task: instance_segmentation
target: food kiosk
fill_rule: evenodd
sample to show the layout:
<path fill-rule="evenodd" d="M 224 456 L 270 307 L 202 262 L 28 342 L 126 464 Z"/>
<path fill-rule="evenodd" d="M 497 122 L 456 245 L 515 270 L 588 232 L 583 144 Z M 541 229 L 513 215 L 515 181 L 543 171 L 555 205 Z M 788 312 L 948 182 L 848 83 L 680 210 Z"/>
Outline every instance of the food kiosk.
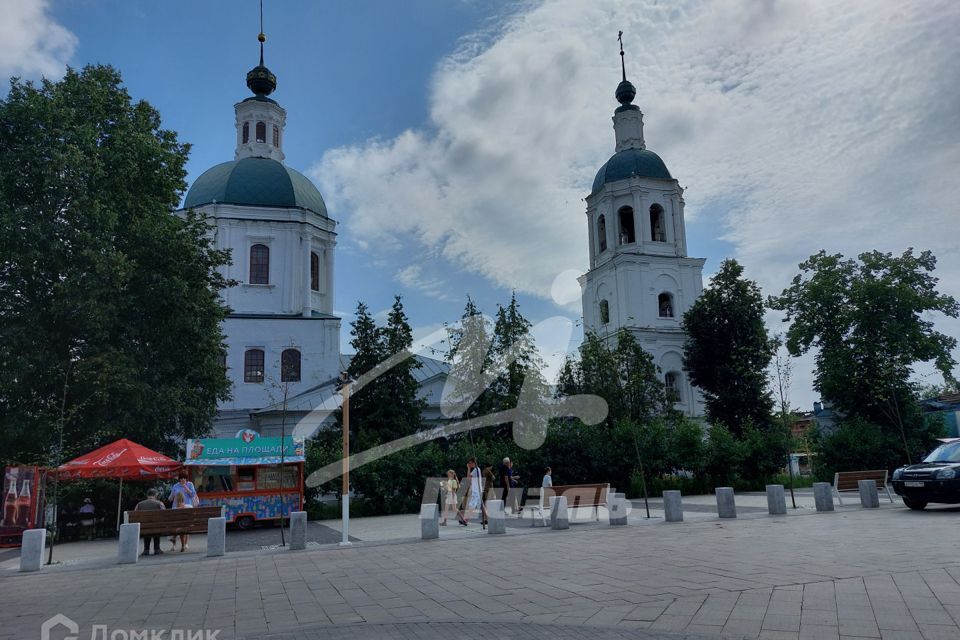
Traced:
<path fill-rule="evenodd" d="M 228 523 L 233 521 L 241 528 L 250 528 L 256 521 L 277 520 L 303 508 L 304 440 L 291 437 L 263 437 L 253 430 L 242 430 L 233 438 L 205 439 L 192 439 L 187 441 L 187 454 L 184 464 L 197 491 L 201 506 L 223 506 Z"/>

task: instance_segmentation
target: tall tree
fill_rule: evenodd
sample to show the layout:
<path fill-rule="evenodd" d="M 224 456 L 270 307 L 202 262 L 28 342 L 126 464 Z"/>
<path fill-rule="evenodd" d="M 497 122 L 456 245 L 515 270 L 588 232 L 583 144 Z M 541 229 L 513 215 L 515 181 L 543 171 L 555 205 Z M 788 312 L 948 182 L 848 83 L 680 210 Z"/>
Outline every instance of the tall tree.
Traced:
<path fill-rule="evenodd" d="M 229 397 L 229 383 L 221 362 L 224 347 L 221 323 L 228 313 L 218 294 L 228 284 L 217 269 L 229 263 L 229 254 L 215 249 L 204 221 L 190 214 L 184 219 L 173 216 L 184 190 L 188 146 L 179 142 L 174 132 L 162 128 L 158 112 L 145 101 L 134 102 L 122 86 L 120 74 L 108 66 L 89 66 L 80 71 L 68 69 L 62 81 L 36 84 L 13 79 L 8 96 L 0 102 L 0 321 L 0 427 L 5 435 L 1 459 L 46 462 L 59 439 L 57 425 L 62 405 L 66 456 L 123 435 L 174 455 L 181 440 L 207 432 L 218 400 Z"/>
<path fill-rule="evenodd" d="M 424 403 L 419 397 L 420 386 L 415 373 L 422 365 L 410 352 L 413 342 L 412 331 L 403 308 L 401 296 L 396 295 L 386 325 L 381 331 L 381 342 L 383 350 L 390 356 L 404 354 L 409 356 L 394 366 L 382 376 L 377 385 L 381 399 L 376 418 L 379 423 L 379 432 L 382 440 L 397 438 L 415 433 L 421 426 Z"/>
<path fill-rule="evenodd" d="M 449 350 L 446 358 L 451 367 L 447 383 L 449 390 L 444 396 L 445 411 L 449 411 L 450 417 L 473 418 L 489 412 L 494 403 L 490 383 L 493 376 L 492 339 L 490 323 L 480 311 L 472 299 L 468 296 L 462 317 L 458 324 L 447 329 L 449 345 Z"/>
<path fill-rule="evenodd" d="M 526 433 L 526 427 L 517 430 L 518 425 L 532 425 L 537 423 L 536 415 L 539 403 L 520 402 L 522 393 L 529 399 L 534 397 L 545 402 L 549 397 L 548 387 L 542 373 L 544 365 L 535 344 L 531 331 L 532 325 L 522 314 L 514 292 L 510 302 L 506 307 L 499 304 L 494 324 L 491 352 L 493 378 L 491 386 L 490 411 L 502 411 L 518 409 L 531 411 L 531 415 L 519 416 L 512 423 L 514 436 L 518 443 L 529 438 L 530 444 L 534 446 L 541 441 L 536 432 Z M 510 425 L 505 424 L 497 426 L 496 433 L 506 437 Z"/>
<path fill-rule="evenodd" d="M 800 264 L 801 271 L 781 295 L 770 299 L 770 307 L 786 312 L 785 322 L 790 322 L 786 344 L 792 355 L 799 355 L 816 348 L 815 388 L 845 415 L 873 423 L 898 436 L 908 460 L 928 446 L 926 431 L 909 380 L 914 364 L 931 361 L 947 382 L 954 381 L 952 352 L 958 341 L 934 329 L 931 311 L 956 319 L 960 310 L 956 299 L 937 292 L 936 259 L 929 250 L 916 255 L 909 249 L 900 256 L 876 251 L 862 253 L 856 261 L 821 251 Z"/>
<path fill-rule="evenodd" d="M 768 387 L 767 368 L 775 350 L 764 326 L 764 301 L 756 283 L 743 277 L 743 267 L 732 258 L 721 262 L 719 271 L 711 279 L 709 286 L 682 318 L 687 337 L 684 349 L 684 366 L 693 384 L 700 388 L 705 397 L 707 417 L 713 423 L 724 424 L 734 435 L 739 435 L 750 425 L 762 429 L 770 425 L 773 400 Z"/>
<path fill-rule="evenodd" d="M 630 421 L 637 424 L 649 423 L 652 419 L 668 415 L 671 411 L 665 388 L 659 377 L 652 356 L 641 347 L 631 333 L 621 329 L 616 335 L 613 347 L 607 340 L 592 333 L 587 333 L 578 358 L 566 362 L 562 371 L 558 392 L 564 395 L 572 395 L 577 393 L 596 395 L 607 401 L 608 405 L 607 425 L 611 427 L 619 421 Z"/>

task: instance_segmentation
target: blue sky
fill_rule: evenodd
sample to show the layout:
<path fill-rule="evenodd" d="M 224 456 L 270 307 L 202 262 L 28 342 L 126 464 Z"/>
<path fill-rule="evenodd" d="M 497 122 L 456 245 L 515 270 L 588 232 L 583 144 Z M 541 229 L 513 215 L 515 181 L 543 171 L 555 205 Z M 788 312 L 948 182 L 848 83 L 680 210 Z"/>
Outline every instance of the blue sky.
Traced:
<path fill-rule="evenodd" d="M 620 77 L 615 33 L 625 30 L 628 74 L 638 88 L 648 147 L 659 153 L 685 189 L 689 254 L 707 259 L 707 277 L 727 255 L 738 258 L 769 295 L 785 287 L 800 261 L 821 248 L 850 255 L 869 250 L 933 249 L 939 258 L 942 290 L 960 296 L 960 249 L 954 235 L 960 199 L 960 128 L 959 3 L 947 1 L 846 3 L 812 0 L 787 3 L 746 0 L 555 0 L 545 3 L 466 0 L 371 0 L 361 3 L 265 0 L 266 62 L 279 78 L 275 97 L 287 110 L 286 163 L 314 178 L 340 226 L 336 270 L 336 309 L 348 314 L 361 299 L 380 312 L 401 292 L 414 327 L 427 332 L 459 317 L 467 292 L 489 313 L 516 288 L 524 311 L 535 323 L 558 315 L 576 322 L 580 303 L 555 304 L 552 294 L 557 275 L 569 290 L 571 276 L 586 269 L 585 197 L 597 169 L 613 151 L 613 90 Z M 190 178 L 233 155 L 233 103 L 248 95 L 243 76 L 257 61 L 258 6 L 254 0 L 135 2 L 116 0 L 0 0 L 6 19 L 0 27 L 0 73 L 30 77 L 61 74 L 65 64 L 108 63 L 119 68 L 131 93 L 157 106 L 166 125 L 192 144 Z M 808 407 L 815 396 L 810 387 L 811 358 L 795 362 L 793 405 Z M 569 346 L 568 326 L 555 321 L 540 332 L 550 354 Z M 960 334 L 958 322 L 934 318 L 943 331 Z"/>

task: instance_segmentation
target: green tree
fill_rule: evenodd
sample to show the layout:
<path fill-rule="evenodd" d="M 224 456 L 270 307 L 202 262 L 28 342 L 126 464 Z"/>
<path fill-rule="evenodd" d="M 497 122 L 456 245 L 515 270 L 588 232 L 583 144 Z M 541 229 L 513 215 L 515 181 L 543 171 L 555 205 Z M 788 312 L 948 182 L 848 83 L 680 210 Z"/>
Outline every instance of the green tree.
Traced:
<path fill-rule="evenodd" d="M 183 439 L 206 433 L 218 401 L 228 397 L 229 383 L 220 360 L 224 351 L 221 324 L 227 313 L 218 292 L 229 284 L 217 269 L 229 263 L 229 254 L 215 249 L 204 221 L 191 214 L 182 219 L 173 215 L 184 192 L 188 146 L 179 142 L 174 132 L 162 128 L 158 112 L 145 101 L 134 101 L 122 86 L 120 74 L 108 66 L 89 66 L 79 71 L 69 68 L 61 81 L 36 84 L 13 79 L 7 97 L 0 101 L 0 311 L 0 427 L 5 435 L 1 459 L 50 463 L 59 440 L 57 427 L 62 409 L 67 456 L 124 436 L 173 455 Z"/>
<path fill-rule="evenodd" d="M 524 441 L 531 445 L 540 441 L 535 429 L 527 430 L 529 426 L 537 423 L 536 415 L 540 402 L 549 399 L 548 387 L 541 372 L 544 366 L 531 333 L 532 325 L 521 313 L 515 292 L 506 308 L 499 304 L 494 324 L 490 353 L 492 378 L 489 407 L 489 411 L 530 410 L 530 415 L 517 413 L 512 425 L 514 437 L 519 442 Z M 504 438 L 510 434 L 511 422 L 494 427 L 494 434 Z M 535 398 L 535 403 L 521 402 L 521 392 L 528 399 Z"/>
<path fill-rule="evenodd" d="M 493 392 L 489 387 L 493 377 L 492 337 L 490 323 L 480 311 L 469 295 L 459 324 L 447 328 L 449 347 L 446 359 L 451 368 L 447 383 L 451 391 L 445 395 L 444 402 L 449 405 L 447 410 L 461 419 L 474 418 L 488 413 L 494 405 Z"/>
<path fill-rule="evenodd" d="M 937 292 L 936 259 L 929 250 L 916 255 L 909 249 L 900 256 L 874 251 L 861 254 L 857 260 L 845 260 L 842 255 L 819 252 L 800 265 L 801 272 L 783 292 L 769 301 L 771 307 L 786 312 L 785 322 L 790 322 L 786 344 L 791 354 L 796 356 L 816 348 L 815 388 L 845 416 L 880 426 L 886 435 L 895 435 L 905 457 L 909 462 L 930 446 L 925 424 L 910 384 L 911 371 L 918 362 L 933 362 L 948 383 L 954 380 L 952 351 L 957 345 L 956 339 L 933 329 L 932 311 L 955 319 L 960 311 L 957 300 Z M 874 441 L 890 442 L 885 436 Z"/>
<path fill-rule="evenodd" d="M 356 453 L 416 432 L 420 429 L 423 403 L 419 396 L 419 386 L 414 373 L 421 363 L 410 356 L 352 392 L 350 398 L 351 451 Z M 351 324 L 351 345 L 355 350 L 348 371 L 353 379 L 367 374 L 389 357 L 399 354 L 408 354 L 412 344 L 412 332 L 405 314 L 400 296 L 396 296 L 385 326 L 379 328 L 363 302 L 358 303 L 355 320 Z M 422 478 L 417 470 L 418 448 L 399 452 L 367 465 L 351 474 L 351 485 L 363 495 L 370 508 L 379 513 L 387 513 L 389 505 L 396 499 L 405 505 L 417 485 L 422 491 Z M 325 430 L 310 443 L 322 452 L 312 461 L 318 464 L 334 453 L 330 435 L 338 430 Z M 338 410 L 334 417 L 342 429 L 342 410 Z"/>
<path fill-rule="evenodd" d="M 775 351 L 764 326 L 764 301 L 756 283 L 743 277 L 743 267 L 732 258 L 721 262 L 719 271 L 711 278 L 710 285 L 684 315 L 683 322 L 687 337 L 684 348 L 684 368 L 689 373 L 691 382 L 703 392 L 708 420 L 714 424 L 724 424 L 735 436 L 739 436 L 749 424 L 764 430 L 771 424 L 772 399 L 768 386 L 767 368 Z"/>

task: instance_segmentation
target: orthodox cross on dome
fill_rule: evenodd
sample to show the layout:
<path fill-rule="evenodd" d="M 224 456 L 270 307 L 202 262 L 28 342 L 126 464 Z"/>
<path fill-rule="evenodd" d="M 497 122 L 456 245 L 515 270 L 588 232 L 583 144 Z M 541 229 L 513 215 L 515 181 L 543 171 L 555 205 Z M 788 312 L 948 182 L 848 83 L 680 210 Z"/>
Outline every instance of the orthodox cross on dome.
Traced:
<path fill-rule="evenodd" d="M 263 28 L 263 0 L 260 0 L 259 6 L 260 12 L 260 28 L 258 36 L 258 40 L 260 44 L 260 66 L 264 66 L 264 43 L 266 39 Z"/>
<path fill-rule="evenodd" d="M 259 42 L 260 50 L 260 56 L 259 65 L 247 73 L 247 85 L 254 94 L 260 97 L 264 97 L 273 92 L 276 88 L 276 76 L 264 65 L 264 44 L 266 37 L 263 31 L 263 0 L 260 0 L 260 31 L 257 38 Z"/>
<path fill-rule="evenodd" d="M 619 54 L 621 58 L 622 74 L 622 81 L 626 81 L 625 69 L 624 54 L 622 38 L 623 32 L 621 29 L 618 34 L 618 40 L 620 45 L 620 49 Z"/>
<path fill-rule="evenodd" d="M 622 39 L 623 31 L 618 31 L 618 40 L 620 45 L 620 49 L 619 53 L 621 58 L 622 76 L 622 81 L 618 86 L 615 93 L 616 98 L 624 107 L 631 104 L 636 95 L 636 88 L 626 78 L 623 44 Z M 630 107 L 634 109 L 637 107 Z"/>

